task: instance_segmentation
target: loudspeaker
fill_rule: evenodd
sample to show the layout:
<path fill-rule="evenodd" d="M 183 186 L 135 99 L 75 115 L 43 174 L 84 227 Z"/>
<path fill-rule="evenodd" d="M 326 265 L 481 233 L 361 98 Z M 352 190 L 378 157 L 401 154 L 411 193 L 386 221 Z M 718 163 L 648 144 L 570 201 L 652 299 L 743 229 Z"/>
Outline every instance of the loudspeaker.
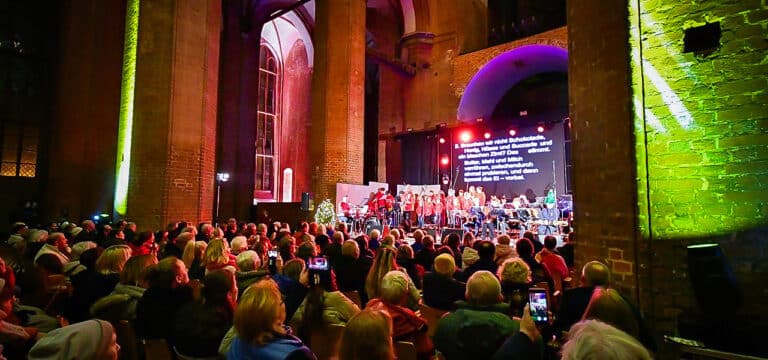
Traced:
<path fill-rule="evenodd" d="M 301 210 L 304 211 L 310 211 L 314 210 L 314 207 L 312 201 L 312 195 L 308 192 L 303 192 L 301 198 Z"/>

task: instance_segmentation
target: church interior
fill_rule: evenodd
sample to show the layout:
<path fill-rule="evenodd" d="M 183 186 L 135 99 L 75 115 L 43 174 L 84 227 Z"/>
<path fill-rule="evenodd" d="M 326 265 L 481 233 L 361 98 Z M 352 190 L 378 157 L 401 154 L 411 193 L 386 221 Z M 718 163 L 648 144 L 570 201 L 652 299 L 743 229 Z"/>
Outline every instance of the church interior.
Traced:
<path fill-rule="evenodd" d="M 465 157 L 475 139 L 540 139 L 553 139 L 552 157 L 542 156 L 528 176 L 541 175 L 540 183 L 520 182 L 525 176 L 499 180 L 492 175 L 479 174 L 488 194 L 531 190 L 543 197 L 547 187 L 568 198 L 577 270 L 593 259 L 609 265 L 614 287 L 642 313 L 663 355 L 674 347 L 664 336 L 696 338 L 728 352 L 767 356 L 760 339 L 768 323 L 768 87 L 768 3 L 764 0 L 627 0 L 70 0 L 33 2 L 2 1 L 0 9 L 0 231 L 5 234 L 15 221 L 41 224 L 58 221 L 78 222 L 102 215 L 137 223 L 140 229 L 158 230 L 175 221 L 200 222 L 256 221 L 265 205 L 278 215 L 280 206 L 302 207 L 340 200 L 339 185 L 385 184 L 394 191 L 407 184 L 465 188 L 474 181 Z"/>

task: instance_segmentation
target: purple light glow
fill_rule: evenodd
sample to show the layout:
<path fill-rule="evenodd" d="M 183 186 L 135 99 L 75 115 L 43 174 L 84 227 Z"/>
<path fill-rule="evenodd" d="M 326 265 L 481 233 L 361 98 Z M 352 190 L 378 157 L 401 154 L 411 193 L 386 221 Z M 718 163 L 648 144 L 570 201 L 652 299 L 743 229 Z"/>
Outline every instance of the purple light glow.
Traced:
<path fill-rule="evenodd" d="M 568 57 L 567 50 L 558 47 L 543 45 L 527 45 L 506 52 L 494 58 L 482 67 L 474 76 L 466 88 L 459 105 L 457 112 L 457 118 L 461 121 L 468 121 L 478 118 L 490 117 L 495 107 L 508 90 L 521 81 L 536 74 L 548 72 L 567 72 L 568 64 Z"/>

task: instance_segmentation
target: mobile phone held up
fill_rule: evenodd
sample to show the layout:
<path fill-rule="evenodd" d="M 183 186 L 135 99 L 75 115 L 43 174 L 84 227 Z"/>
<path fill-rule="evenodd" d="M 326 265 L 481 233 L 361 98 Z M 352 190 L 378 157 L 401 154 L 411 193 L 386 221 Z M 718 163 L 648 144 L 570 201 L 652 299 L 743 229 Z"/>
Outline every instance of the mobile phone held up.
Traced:
<path fill-rule="evenodd" d="M 313 257 L 309 259 L 309 264 L 308 266 L 309 270 L 324 271 L 330 270 L 329 269 L 327 258 L 323 257 Z"/>
<path fill-rule="evenodd" d="M 268 253 L 268 266 L 271 268 L 276 266 L 276 262 L 278 254 L 278 250 L 276 249 L 269 249 L 267 255 Z"/>
<path fill-rule="evenodd" d="M 547 295 L 547 290 L 542 288 L 530 288 L 529 291 L 529 307 L 532 319 L 537 324 L 544 324 L 548 323 L 549 319 Z"/>

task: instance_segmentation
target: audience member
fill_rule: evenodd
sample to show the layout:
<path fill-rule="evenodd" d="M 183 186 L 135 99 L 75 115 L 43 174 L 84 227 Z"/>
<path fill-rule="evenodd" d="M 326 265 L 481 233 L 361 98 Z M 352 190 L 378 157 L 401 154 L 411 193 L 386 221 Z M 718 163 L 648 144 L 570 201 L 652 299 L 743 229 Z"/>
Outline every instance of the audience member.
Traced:
<path fill-rule="evenodd" d="M 203 256 L 203 264 L 206 270 L 206 273 L 217 270 L 226 270 L 235 273 L 237 270 L 236 259 L 231 258 L 229 247 L 226 241 L 222 239 L 214 239 L 209 242 L 207 247 Z"/>
<path fill-rule="evenodd" d="M 475 236 L 470 232 L 466 232 L 463 237 L 463 241 L 461 255 L 461 266 L 462 270 L 466 270 L 469 266 L 473 264 L 479 260 L 479 256 L 477 251 L 474 247 L 475 241 Z"/>
<path fill-rule="evenodd" d="M 284 295 L 284 299 L 286 315 L 285 319 L 291 319 L 298 308 L 303 301 L 308 291 L 307 287 L 309 283 L 308 274 L 304 260 L 296 258 L 288 261 L 282 268 L 282 274 L 274 274 L 272 278 L 278 285 L 280 292 Z"/>
<path fill-rule="evenodd" d="M 377 251 L 381 244 L 380 241 L 380 231 L 377 229 L 372 229 L 369 235 L 369 242 L 368 240 L 369 245 L 369 249 L 373 251 Z"/>
<path fill-rule="evenodd" d="M 150 339 L 157 338 L 167 338 L 173 333 L 176 320 L 176 311 L 183 305 L 193 300 L 193 289 L 190 285 L 186 267 L 182 261 L 174 257 L 170 257 L 162 260 L 149 268 L 146 276 L 148 287 L 137 304 L 135 325 L 137 337 Z"/>
<path fill-rule="evenodd" d="M 69 305 L 66 315 L 67 319 L 72 323 L 86 320 L 90 318 L 90 307 L 100 299 L 108 295 L 113 291 L 120 280 L 120 274 L 123 270 L 125 264 L 131 256 L 131 249 L 126 245 L 115 245 L 104 250 L 97 260 L 95 266 L 95 271 L 91 268 L 85 270 L 71 277 L 71 281 L 73 290 L 69 301 Z"/>
<path fill-rule="evenodd" d="M 423 244 L 422 249 L 418 251 L 414 248 L 414 250 L 416 253 L 414 258 L 415 262 L 423 267 L 425 271 L 431 271 L 437 252 L 434 245 L 434 238 L 430 235 L 426 235 L 423 239 Z"/>
<path fill-rule="evenodd" d="M 424 247 L 424 243 L 423 242 L 425 235 L 423 231 L 419 229 L 414 231 L 412 235 L 415 243 L 411 244 L 411 248 L 412 247 L 414 252 L 417 253 L 421 251 Z"/>
<path fill-rule="evenodd" d="M 492 360 L 519 359 L 543 359 L 542 348 L 538 343 L 540 341 L 541 335 L 531 316 L 528 303 L 522 310 L 522 318 L 520 321 L 520 330 L 507 338 L 499 349 L 493 354 Z"/>
<path fill-rule="evenodd" d="M 559 277 L 560 280 L 568 278 L 570 276 L 568 268 L 563 258 L 558 254 L 557 254 L 555 249 L 557 242 L 556 238 L 551 235 L 547 235 L 544 240 L 544 247 L 536 256 L 536 260 L 543 265 L 550 277 Z"/>
<path fill-rule="evenodd" d="M 366 277 L 372 265 L 373 260 L 369 257 L 361 255 L 356 241 L 350 240 L 346 240 L 342 246 L 342 255 L 337 261 L 334 268 L 335 273 L 339 290 L 343 292 L 357 291 L 364 305 L 368 299 L 365 290 Z"/>
<path fill-rule="evenodd" d="M 427 335 L 427 322 L 406 306 L 409 290 L 412 285 L 406 274 L 400 271 L 395 270 L 389 272 L 382 278 L 380 288 L 379 296 L 370 300 L 365 309 L 376 310 L 380 310 L 388 312 L 392 318 L 393 324 L 393 341 L 409 341 L 414 343 L 418 353 L 425 354 L 430 353 L 434 347 L 431 341 Z"/>
<path fill-rule="evenodd" d="M 509 235 L 504 234 L 497 237 L 497 243 L 495 253 L 495 261 L 497 265 L 501 265 L 504 261 L 510 258 L 514 258 L 519 257 L 514 247 L 510 245 L 511 239 Z"/>
<path fill-rule="evenodd" d="M 476 244 L 477 250 L 478 260 L 471 264 L 465 271 L 464 275 L 468 278 L 477 271 L 484 270 L 495 274 L 498 268 L 498 266 L 494 260 L 495 252 L 495 246 L 491 241 L 485 240 L 481 240 Z"/>
<path fill-rule="evenodd" d="M 532 273 L 532 282 L 537 283 L 550 280 L 544 267 L 535 260 L 534 255 L 534 247 L 530 239 L 524 237 L 516 241 L 516 250 L 520 258 L 525 261 Z"/>
<path fill-rule="evenodd" d="M 528 239 L 531 243 L 533 247 L 534 251 L 533 250 L 534 254 L 540 252 L 543 247 L 543 245 L 540 240 L 539 240 L 537 235 L 530 231 L 525 231 L 522 237 Z"/>
<path fill-rule="evenodd" d="M 173 247 L 170 244 L 165 247 L 163 255 L 163 258 L 172 256 L 178 259 L 182 259 L 184 250 L 188 242 L 194 242 L 194 235 L 188 232 L 186 233 L 181 233 L 173 239 Z"/>
<path fill-rule="evenodd" d="M 249 245 L 248 242 L 248 238 L 244 236 L 235 236 L 231 241 L 230 245 L 231 253 L 236 256 L 242 252 L 248 250 Z"/>
<path fill-rule="evenodd" d="M 204 241 L 188 241 L 186 245 L 181 259 L 185 264 L 188 270 L 188 275 L 190 279 L 202 280 L 205 274 L 205 267 L 203 263 L 203 257 L 209 244 Z"/>
<path fill-rule="evenodd" d="M 392 319 L 387 311 L 366 309 L 351 318 L 345 327 L 340 346 L 339 357 L 340 360 L 357 360 L 361 359 L 372 360 L 395 360 L 396 358 L 393 346 L 393 328 Z"/>
<path fill-rule="evenodd" d="M 286 308 L 283 302 L 281 292 L 273 281 L 262 281 L 251 285 L 246 291 L 235 312 L 234 319 L 234 327 L 236 335 L 232 338 L 230 347 L 226 352 L 228 359 L 257 359 L 272 360 L 285 359 L 298 360 L 305 359 L 314 360 L 316 356 L 298 339 L 290 334 L 290 329 L 284 325 L 286 318 Z M 226 340 L 222 342 L 222 347 L 226 348 Z"/>
<path fill-rule="evenodd" d="M 294 331 L 308 346 L 312 346 L 311 341 L 311 334 L 326 325 L 345 325 L 349 319 L 360 311 L 359 307 L 337 289 L 334 271 L 330 270 L 310 270 L 309 291 L 289 322 Z"/>
<path fill-rule="evenodd" d="M 445 244 L 451 251 L 454 257 L 455 263 L 458 268 L 463 269 L 462 258 L 462 252 L 460 246 L 461 239 L 458 234 L 454 233 L 450 233 L 448 237 L 443 240 L 443 244 Z"/>
<path fill-rule="evenodd" d="M 63 233 L 58 232 L 54 232 L 47 237 L 44 244 L 35 255 L 34 259 L 35 263 L 39 257 L 44 254 L 51 254 L 57 257 L 63 266 L 67 264 L 70 260 L 68 255 L 69 253 L 68 241 Z"/>
<path fill-rule="evenodd" d="M 396 263 L 395 252 L 392 248 L 382 246 L 377 252 L 373 263 L 366 279 L 366 293 L 369 299 L 373 299 L 380 296 L 380 288 L 383 277 L 392 270 L 400 270 Z M 412 310 L 418 310 L 420 295 L 418 290 L 409 278 L 408 294 L 406 303 L 408 308 Z M 407 273 L 403 271 L 407 279 Z"/>
<path fill-rule="evenodd" d="M 422 266 L 415 263 L 413 249 L 408 244 L 404 244 L 396 249 L 396 262 L 399 268 L 405 270 L 414 283 L 417 289 L 422 289 L 422 280 L 424 272 L 424 268 Z"/>
<path fill-rule="evenodd" d="M 31 360 L 44 359 L 118 359 L 119 346 L 116 341 L 116 334 L 113 327 L 109 322 L 101 320 L 89 320 L 53 330 L 41 338 L 30 350 L 27 358 Z"/>
<path fill-rule="evenodd" d="M 574 246 L 573 242 L 575 238 L 575 232 L 571 232 L 563 237 L 564 242 L 561 246 L 557 248 L 558 253 L 562 256 L 568 268 L 570 269 L 574 267 Z"/>
<path fill-rule="evenodd" d="M 252 250 L 248 250 L 240 253 L 237 257 L 237 262 L 238 270 L 235 275 L 238 290 L 240 294 L 244 293 L 245 289 L 254 283 L 269 277 L 269 270 L 261 268 L 261 260 L 258 254 Z"/>
<path fill-rule="evenodd" d="M 201 300 L 187 302 L 178 309 L 173 333 L 171 335 L 175 350 L 181 355 L 199 358 L 208 357 L 215 357 L 218 353 L 219 346 L 224 336 L 232 325 L 238 293 L 233 273 L 225 270 L 214 270 L 205 275 L 203 283 Z"/>
<path fill-rule="evenodd" d="M 132 257 L 126 262 L 120 275 L 120 281 L 115 287 L 112 293 L 96 301 L 90 308 L 90 313 L 93 317 L 108 321 L 114 325 L 121 320 L 125 320 L 134 321 L 136 317 L 136 307 L 145 290 L 148 285 L 146 279 L 147 269 L 157 263 L 157 258 L 153 255 L 141 255 Z"/>
<path fill-rule="evenodd" d="M 473 274 L 468 280 L 465 294 L 467 301 L 458 301 L 458 310 L 447 315 L 439 320 L 434 337 L 435 346 L 448 360 L 455 359 L 483 359 L 490 358 L 502 344 L 509 335 L 518 330 L 519 325 L 509 317 L 509 306 L 501 301 L 501 286 L 495 274 L 482 270 Z M 476 334 L 481 336 L 468 336 L 468 334 Z"/>
<path fill-rule="evenodd" d="M 455 261 L 452 255 L 448 254 L 441 254 L 435 258 L 433 272 L 428 272 L 424 275 L 423 284 L 423 300 L 426 305 L 437 309 L 449 311 L 454 310 L 456 306 L 455 302 L 464 299 L 464 295 L 466 291 L 466 284 L 453 278 L 453 275 L 456 270 Z"/>
<path fill-rule="evenodd" d="M 608 360 L 652 360 L 652 355 L 634 337 L 610 325 L 597 320 L 584 320 L 572 326 L 568 335 L 568 340 L 562 347 L 562 360 L 568 360 L 603 359 Z"/>
<path fill-rule="evenodd" d="M 557 335 L 563 331 L 567 331 L 572 325 L 581 320 L 594 292 L 595 287 L 611 287 L 611 274 L 608 266 L 598 261 L 591 261 L 583 266 L 581 276 L 581 286 L 576 288 L 565 290 L 562 298 L 560 302 L 560 308 L 554 326 Z"/>
<path fill-rule="evenodd" d="M 516 317 L 523 317 L 523 308 L 528 301 L 528 291 L 531 285 L 531 273 L 527 264 L 521 259 L 516 257 L 507 259 L 499 266 L 497 275 L 500 280 L 504 301 L 510 305 L 511 314 Z"/>

